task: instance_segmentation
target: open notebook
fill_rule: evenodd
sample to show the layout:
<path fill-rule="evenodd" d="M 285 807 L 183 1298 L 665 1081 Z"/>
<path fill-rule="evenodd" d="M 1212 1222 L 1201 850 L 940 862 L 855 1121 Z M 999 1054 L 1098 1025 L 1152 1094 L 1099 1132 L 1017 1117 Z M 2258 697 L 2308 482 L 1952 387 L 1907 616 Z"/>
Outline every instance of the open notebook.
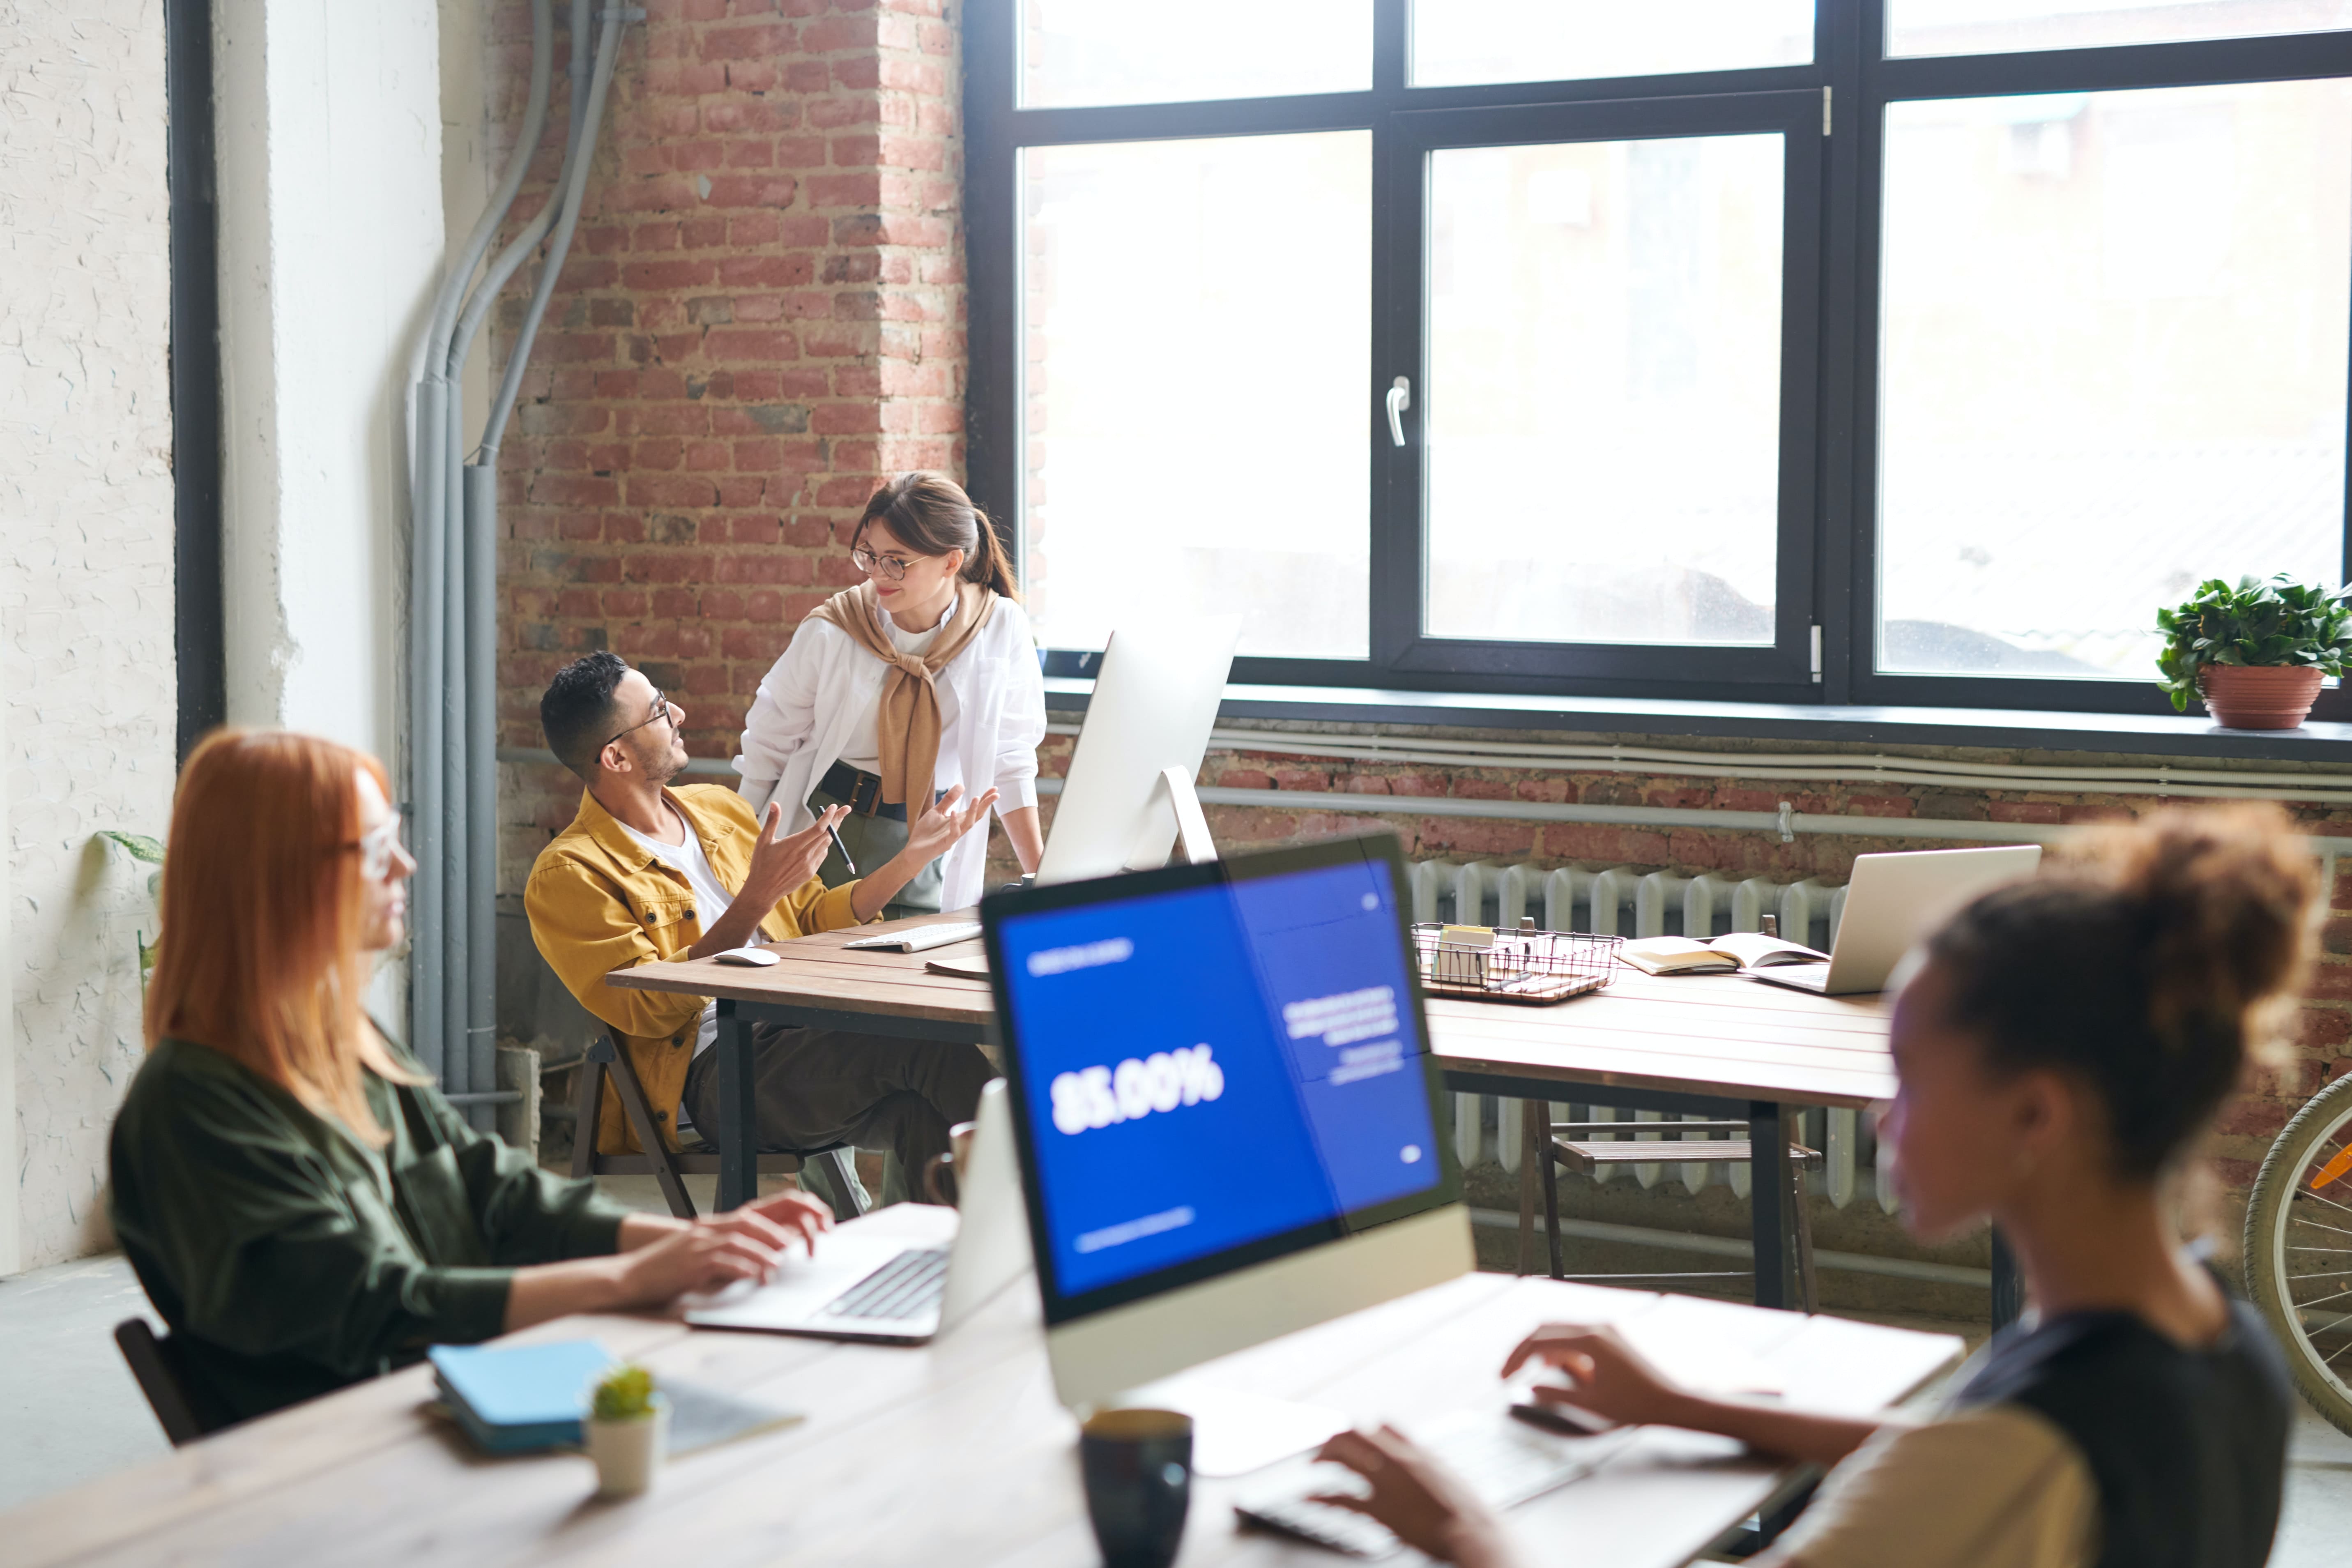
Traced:
<path fill-rule="evenodd" d="M 1703 942 L 1675 936 L 1651 937 L 1625 942 L 1617 949 L 1618 957 L 1650 974 L 1725 973 L 1779 965 L 1827 962 L 1829 954 L 1759 932 L 1731 932 Z"/>

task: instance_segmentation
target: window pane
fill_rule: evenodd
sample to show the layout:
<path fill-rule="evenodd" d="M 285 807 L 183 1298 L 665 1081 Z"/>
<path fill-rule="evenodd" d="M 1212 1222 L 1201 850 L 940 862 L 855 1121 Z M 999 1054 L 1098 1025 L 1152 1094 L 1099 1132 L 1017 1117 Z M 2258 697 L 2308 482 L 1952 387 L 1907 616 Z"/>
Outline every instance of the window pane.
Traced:
<path fill-rule="evenodd" d="M 1430 381 L 1426 397 L 1430 563 L 1425 626 L 1433 637 L 1511 640 L 1766 644 L 1773 640 L 1780 412 L 1783 142 L 1779 134 L 1443 150 L 1431 158 Z"/>
<path fill-rule="evenodd" d="M 1349 132 L 1030 148 L 1023 153 L 1027 353 L 1024 535 L 1031 607 L 1048 647 L 1097 650 L 1124 616 L 1242 612 L 1244 655 L 1362 658 L 1368 654 L 1370 133 Z"/>
<path fill-rule="evenodd" d="M 1139 0 L 1023 0 L 1021 103 L 1027 108 L 1087 106 L 1368 90 L 1371 85 L 1372 5 L 1370 0 L 1189 0 L 1181 4 L 1151 4 Z"/>
<path fill-rule="evenodd" d="M 2171 41 L 2283 35 L 2352 26 L 2352 0 L 1887 0 L 1887 53 L 1891 56 L 1934 56 L 2129 45 Z"/>
<path fill-rule="evenodd" d="M 2155 612 L 2208 577 L 2288 571 L 2333 584 L 2343 572 L 2348 257 L 2352 257 L 2352 92 L 2339 80 L 1896 104 L 1889 108 L 1885 169 L 1880 477 L 1882 669 L 2152 678 Z"/>
<path fill-rule="evenodd" d="M 1412 0 L 1412 85 L 1423 87 L 1667 74 L 1809 63 L 1813 58 L 1814 0 L 1693 0 L 1631 5 L 1622 0 Z"/>

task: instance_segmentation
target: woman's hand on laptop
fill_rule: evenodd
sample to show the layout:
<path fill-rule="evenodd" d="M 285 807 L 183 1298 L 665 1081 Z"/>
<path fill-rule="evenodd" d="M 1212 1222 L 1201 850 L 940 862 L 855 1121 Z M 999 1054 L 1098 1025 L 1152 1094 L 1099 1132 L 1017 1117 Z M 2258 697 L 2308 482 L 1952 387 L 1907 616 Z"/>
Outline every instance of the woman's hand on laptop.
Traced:
<path fill-rule="evenodd" d="M 688 1221 L 670 1220 L 663 1230 L 642 1241 L 643 1223 L 661 1216 L 632 1216 L 622 1236 L 625 1251 L 619 1256 L 621 1308 L 663 1307 L 684 1293 L 715 1291 L 743 1280 L 764 1284 L 796 1240 L 812 1250 L 815 1237 L 831 1225 L 830 1212 L 821 1201 L 800 1192 L 786 1192 L 736 1209 Z"/>
<path fill-rule="evenodd" d="M 1343 1432 L 1332 1437 L 1317 1455 L 1319 1459 L 1339 1464 L 1361 1476 L 1370 1486 L 1369 1495 L 1329 1493 L 1311 1500 L 1364 1514 L 1388 1528 L 1402 1541 L 1433 1559 L 1470 1568 L 1507 1568 L 1517 1561 L 1499 1521 L 1462 1480 L 1401 1433 L 1385 1425 L 1378 1429 Z"/>
<path fill-rule="evenodd" d="M 822 1199 L 806 1191 L 788 1189 L 757 1200 L 734 1212 L 754 1214 L 801 1241 L 805 1250 L 813 1255 L 819 1236 L 832 1227 L 835 1217 L 830 1206 Z"/>
<path fill-rule="evenodd" d="M 1623 1425 L 1688 1425 L 1688 1395 L 1656 1369 L 1611 1327 L 1549 1323 L 1522 1341 L 1507 1360 L 1501 1375 L 1510 1377 L 1531 1361 L 1541 1361 L 1563 1373 L 1565 1384 L 1534 1387 L 1531 1396 L 1540 1404 L 1572 1405 Z"/>

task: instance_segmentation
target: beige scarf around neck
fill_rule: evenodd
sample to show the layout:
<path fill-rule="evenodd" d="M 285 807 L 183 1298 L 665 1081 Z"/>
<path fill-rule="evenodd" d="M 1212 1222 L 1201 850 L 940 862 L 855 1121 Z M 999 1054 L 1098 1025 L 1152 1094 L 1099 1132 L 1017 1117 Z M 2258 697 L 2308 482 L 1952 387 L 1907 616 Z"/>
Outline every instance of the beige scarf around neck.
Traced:
<path fill-rule="evenodd" d="M 882 801 L 888 805 L 908 805 L 910 817 L 930 802 L 943 724 L 934 679 L 976 637 L 993 614 L 998 596 L 985 585 L 960 581 L 952 616 L 923 656 L 901 653 L 889 637 L 883 611 L 870 581 L 835 595 L 812 612 L 812 617 L 833 624 L 887 667 L 877 721 Z"/>

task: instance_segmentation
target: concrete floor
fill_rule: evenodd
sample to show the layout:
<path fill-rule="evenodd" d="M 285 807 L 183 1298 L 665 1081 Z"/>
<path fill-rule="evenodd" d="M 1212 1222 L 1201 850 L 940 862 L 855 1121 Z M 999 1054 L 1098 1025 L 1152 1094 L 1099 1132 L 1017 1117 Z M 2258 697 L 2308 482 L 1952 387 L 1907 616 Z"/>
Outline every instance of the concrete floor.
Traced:
<path fill-rule="evenodd" d="M 116 1322 L 140 1312 L 160 1325 L 124 1259 L 112 1254 L 0 1280 L 0 1356 L 12 1373 L 0 1385 L 0 1510 L 165 1454 L 169 1448 L 110 1336 Z M 2302 1410 L 2293 1441 L 2284 1518 L 2272 1562 L 2275 1568 L 2341 1568 L 2352 1532 L 2352 1437 L 2337 1432 L 2307 1410 Z M 640 1206 L 655 1206 L 649 1178 L 643 1191 L 619 1194 Z M 1906 1325 L 1962 1331 L 1969 1325 L 1930 1323 L 1905 1318 Z"/>

